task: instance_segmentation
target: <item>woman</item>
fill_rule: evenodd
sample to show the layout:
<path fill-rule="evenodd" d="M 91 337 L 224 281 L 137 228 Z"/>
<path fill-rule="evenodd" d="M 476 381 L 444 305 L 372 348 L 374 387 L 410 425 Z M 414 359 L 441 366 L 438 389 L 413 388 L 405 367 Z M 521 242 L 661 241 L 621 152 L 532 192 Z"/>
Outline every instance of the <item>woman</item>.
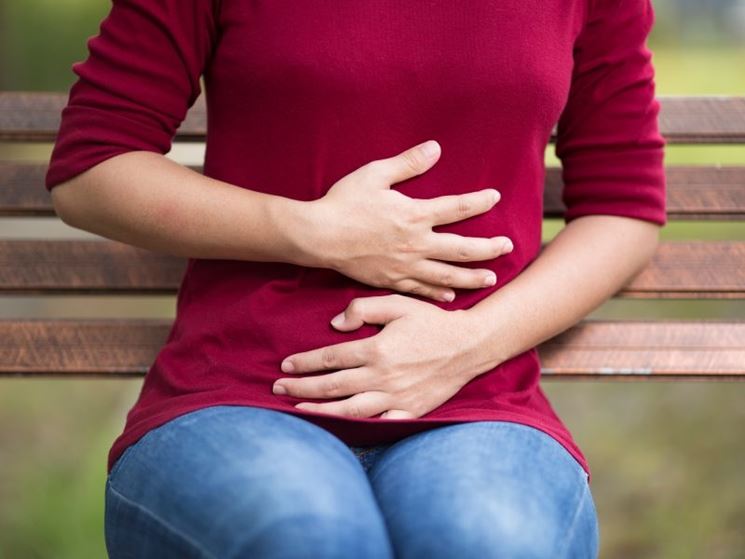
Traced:
<path fill-rule="evenodd" d="M 76 227 L 144 248 L 189 257 L 178 293 L 176 320 L 109 455 L 105 518 L 106 542 L 111 557 L 596 557 L 599 535 L 587 461 L 541 389 L 536 345 L 570 327 L 612 295 L 650 259 L 665 221 L 663 142 L 658 130 L 651 54 L 644 43 L 655 19 L 649 0 L 402 2 L 191 0 L 115 0 L 84 61 L 72 66 L 79 79 L 71 88 L 46 180 L 60 218 Z M 208 131 L 203 176 L 164 157 L 178 126 L 203 89 L 207 99 Z M 556 154 L 562 159 L 566 228 L 541 252 L 545 147 L 557 122 Z"/>

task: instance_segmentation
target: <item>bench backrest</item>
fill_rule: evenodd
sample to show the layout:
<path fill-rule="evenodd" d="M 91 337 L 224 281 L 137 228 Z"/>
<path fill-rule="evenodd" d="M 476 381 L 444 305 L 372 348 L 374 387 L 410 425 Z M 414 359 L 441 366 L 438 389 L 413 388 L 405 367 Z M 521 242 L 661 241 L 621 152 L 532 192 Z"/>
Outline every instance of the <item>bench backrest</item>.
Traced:
<path fill-rule="evenodd" d="M 539 347 L 544 374 L 557 378 L 745 378 L 745 320 L 586 320 Z M 58 294 L 175 295 L 186 264 L 186 259 L 154 253 L 111 240 L 44 240 L 0 239 L 0 294 Z M 0 319 L 0 375 L 43 375 L 136 376 L 145 374 L 167 336 L 171 321 L 163 319 Z M 650 264 L 615 295 L 618 299 L 745 299 L 745 241 L 664 241 Z M 745 166 L 667 166 L 669 219 L 673 220 L 743 220 L 745 216 Z M 660 124 L 668 144 L 745 144 L 745 97 L 662 97 Z M 68 98 L 65 93 L 0 92 L 0 142 L 54 142 L 61 112 Z M 50 197 L 43 184 L 46 166 L 40 162 L 0 161 L 0 216 L 22 216 L 29 219 L 54 215 Z M 176 136 L 175 142 L 204 142 L 207 127 L 203 96 L 197 101 Z M 550 167 L 546 173 L 544 217 L 562 217 L 560 168 Z"/>

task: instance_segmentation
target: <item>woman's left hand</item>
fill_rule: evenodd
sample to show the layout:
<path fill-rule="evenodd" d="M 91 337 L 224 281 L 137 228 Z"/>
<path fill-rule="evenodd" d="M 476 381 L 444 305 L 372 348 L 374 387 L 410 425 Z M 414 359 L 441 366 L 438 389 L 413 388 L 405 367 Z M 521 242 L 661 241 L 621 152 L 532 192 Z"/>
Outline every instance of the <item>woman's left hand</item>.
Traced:
<path fill-rule="evenodd" d="M 296 408 L 322 413 L 361 418 L 371 417 L 382 413 L 384 419 L 408 419 L 422 416 L 451 398 L 471 379 L 496 365 L 488 360 L 479 346 L 483 343 L 467 310 L 446 311 L 434 304 L 399 294 L 354 298 L 333 324 L 339 331 L 354 331 L 365 323 L 384 324 L 384 328 L 376 335 L 291 355 L 284 360 L 282 370 L 288 373 L 307 373 L 331 369 L 340 369 L 331 373 L 291 379 L 284 378 L 275 382 L 274 393 L 278 395 L 277 386 L 285 388 L 287 395 L 299 398 L 349 398 L 325 403 L 297 403 Z M 293 370 L 286 370 L 286 362 L 292 362 Z"/>

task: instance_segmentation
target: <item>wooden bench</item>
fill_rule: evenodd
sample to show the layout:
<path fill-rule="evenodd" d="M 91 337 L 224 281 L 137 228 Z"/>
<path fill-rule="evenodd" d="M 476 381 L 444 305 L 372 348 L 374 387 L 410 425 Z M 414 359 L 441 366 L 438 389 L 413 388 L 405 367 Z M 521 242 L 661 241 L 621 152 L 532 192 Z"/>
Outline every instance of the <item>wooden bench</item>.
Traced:
<path fill-rule="evenodd" d="M 539 347 L 545 376 L 552 378 L 673 379 L 745 379 L 745 320 L 598 320 L 589 318 Z M 18 294 L 121 295 L 175 295 L 186 263 L 185 259 L 157 254 L 111 240 L 9 240 L 0 240 L 0 295 Z M 172 321 L 159 319 L 5 319 L 0 320 L 0 375 L 76 377 L 144 376 L 166 338 Z M 641 299 L 647 304 L 655 299 L 741 299 L 745 297 L 745 241 L 733 240 L 721 241 L 663 241 L 651 264 L 616 294 L 616 298 Z M 668 186 L 668 210 L 671 220 L 742 220 L 745 216 L 745 166 L 671 166 L 667 168 Z M 660 123 L 668 144 L 745 143 L 745 97 L 661 97 L 662 110 Z M 31 143 L 53 142 L 67 95 L 63 93 L 0 92 L 0 142 Z M 54 214 L 49 195 L 43 185 L 45 164 L 0 160 L 0 216 L 21 216 L 30 220 Z M 204 142 L 206 122 L 203 98 L 199 98 L 177 135 L 175 142 Z M 548 169 L 545 190 L 545 217 L 562 217 L 560 168 Z"/>

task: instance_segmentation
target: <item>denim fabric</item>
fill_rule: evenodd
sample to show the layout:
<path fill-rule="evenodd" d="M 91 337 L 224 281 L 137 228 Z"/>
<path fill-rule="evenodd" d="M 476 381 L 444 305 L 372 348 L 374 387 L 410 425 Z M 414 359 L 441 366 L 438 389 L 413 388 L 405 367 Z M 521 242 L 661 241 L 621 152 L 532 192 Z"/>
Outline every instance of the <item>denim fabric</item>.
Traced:
<path fill-rule="evenodd" d="M 479 421 L 439 426 L 389 444 L 351 448 L 329 432 L 297 416 L 266 408 L 218 405 L 184 414 L 147 433 L 120 456 L 105 482 L 105 539 L 110 558 L 402 558 L 597 558 L 599 534 L 597 516 L 586 473 L 562 445 L 538 429 L 513 422 Z"/>

